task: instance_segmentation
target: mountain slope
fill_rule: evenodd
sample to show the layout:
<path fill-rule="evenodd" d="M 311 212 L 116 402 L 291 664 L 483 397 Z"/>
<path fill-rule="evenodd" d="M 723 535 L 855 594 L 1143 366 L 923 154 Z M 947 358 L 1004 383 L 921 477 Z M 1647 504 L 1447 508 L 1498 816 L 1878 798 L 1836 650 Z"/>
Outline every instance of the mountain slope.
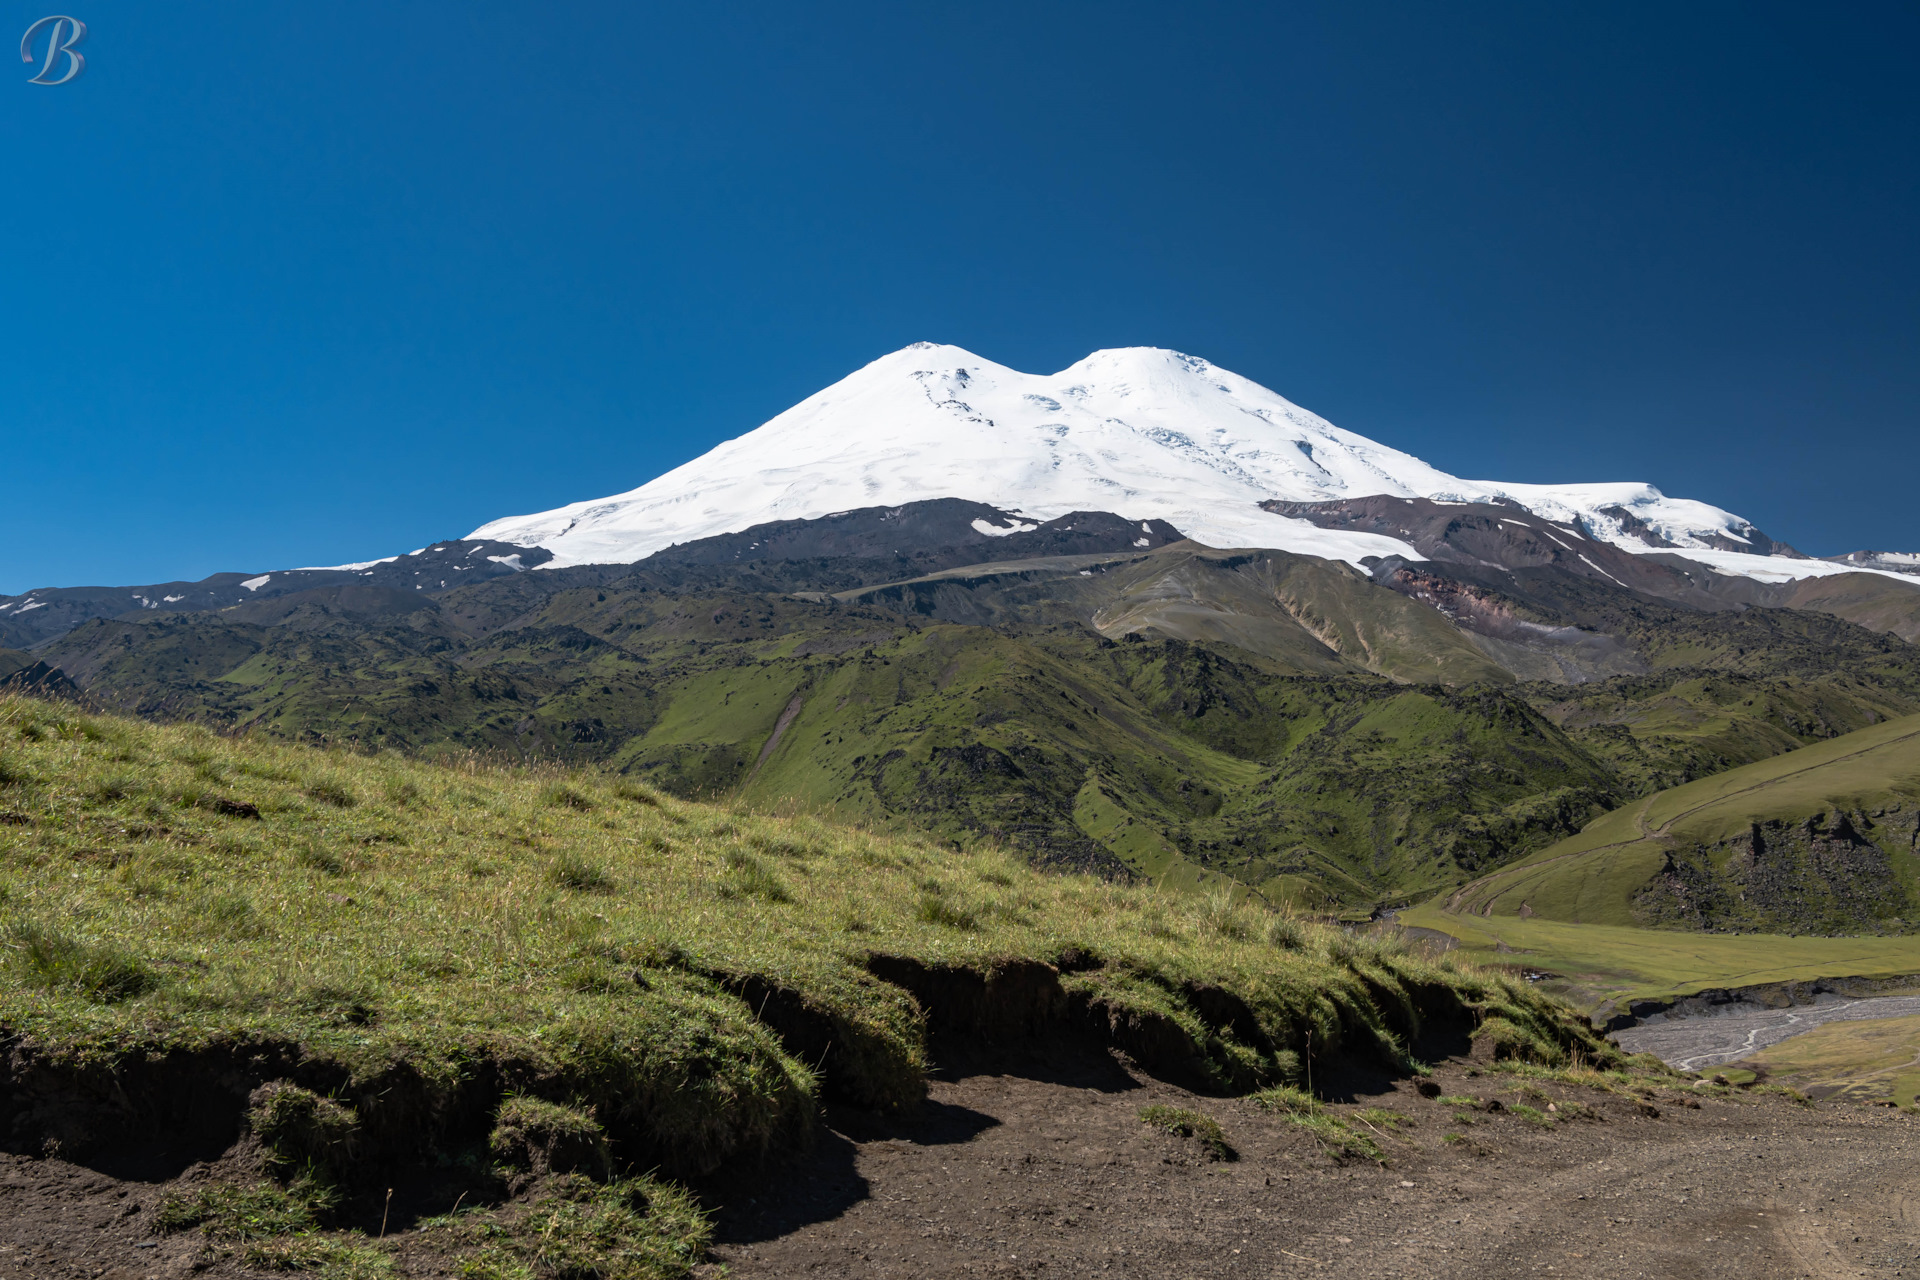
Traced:
<path fill-rule="evenodd" d="M 643 571 L 603 585 L 565 588 L 562 575 L 518 575 L 429 599 L 338 587 L 219 613 L 92 621 L 44 649 L 98 701 L 135 712 L 428 755 L 464 753 L 601 762 L 684 795 L 736 796 L 757 804 L 808 808 L 957 841 L 1006 843 L 1040 862 L 1195 883 L 1227 876 L 1312 904 L 1404 900 L 1556 839 L 1619 798 L 1608 771 L 1518 697 L 1490 690 L 1462 694 L 1383 679 L 1303 630 L 1277 601 L 1267 605 L 1273 627 L 1292 626 L 1303 664 L 1133 629 L 1117 643 L 1046 607 L 1000 626 L 956 625 L 920 612 L 814 592 L 740 590 L 741 569 L 726 570 L 733 583 L 668 583 Z M 1302 572 L 1335 574 L 1389 612 L 1443 619 L 1341 567 L 1301 560 Z M 498 606 L 540 581 L 564 587 L 523 610 Z M 1386 624 L 1364 623 L 1378 654 Z M 1177 546 L 1140 554 L 1193 560 Z"/>
<path fill-rule="evenodd" d="M 1199 358 L 1150 347 L 1100 351 L 1055 375 L 1022 374 L 955 347 L 921 343 L 883 357 L 751 431 L 631 492 L 486 524 L 471 536 L 546 548 L 557 565 L 634 561 L 679 541 L 727 533 L 768 521 L 818 518 L 849 508 L 951 497 L 996 504 L 1040 521 L 1078 510 L 1115 510 L 1168 521 L 1203 543 L 1222 548 L 1269 547 L 1357 562 L 1367 556 L 1418 557 L 1404 540 L 1387 534 L 1331 530 L 1261 509 L 1262 502 L 1313 502 L 1380 494 L 1458 502 L 1506 502 L 1633 551 L 1670 550 L 1709 559 L 1723 571 L 1783 579 L 1846 571 L 1774 543 L 1745 520 L 1704 503 L 1667 497 L 1645 484 L 1516 485 L 1458 479 L 1414 457 L 1333 425 L 1259 385 Z"/>
<path fill-rule="evenodd" d="M 1487 656 L 1440 612 L 1376 585 L 1344 563 L 1265 550 L 1220 551 L 1184 542 L 1118 556 L 1053 557 L 957 568 L 904 581 L 839 593 L 839 598 L 950 622 L 1005 628 L 1073 624 L 1114 640 L 1136 634 L 1224 644 L 1272 659 L 1295 672 L 1325 674 L 1372 672 L 1398 681 L 1455 684 L 1513 681 L 1509 672 Z"/>
<path fill-rule="evenodd" d="M 1908 927 L 1920 914 L 1920 716 L 1906 716 L 1646 797 L 1595 820 L 1579 834 L 1456 891 L 1447 909 L 1483 915 L 1524 915 L 1594 924 L 1651 925 L 1775 932 L 1847 932 Z"/>
<path fill-rule="evenodd" d="M 434 595 L 458 585 L 508 576 L 539 565 L 552 558 L 540 549 L 487 542 L 441 542 L 408 554 L 360 564 L 255 573 L 220 573 L 201 580 L 137 586 L 48 588 L 10 597 L 0 596 L 0 646 L 29 648 L 63 634 L 91 619 L 153 613 L 180 613 L 225 610 L 255 602 L 330 586 L 351 585 Z"/>
<path fill-rule="evenodd" d="M 88 698 L 134 712 L 427 755 L 461 753 L 602 763 L 681 793 L 808 808 L 962 844 L 1005 843 L 1038 862 L 1194 885 L 1230 876 L 1279 900 L 1338 906 L 1404 902 L 1459 883 L 1569 835 L 1596 813 L 1631 798 L 1920 709 L 1920 654 L 1903 640 L 1812 611 L 1746 607 L 1778 589 L 1656 554 L 1639 556 L 1502 505 L 1349 499 L 1398 525 L 1431 560 L 1371 559 L 1368 568 L 1276 550 L 1207 549 L 1164 522 L 1082 511 L 1039 523 L 990 506 L 943 499 L 762 525 L 672 547 L 640 563 L 511 572 L 449 588 L 344 569 L 327 585 L 287 591 L 277 580 L 241 605 L 191 613 L 153 610 L 89 622 L 36 648 L 33 679 L 72 680 Z"/>

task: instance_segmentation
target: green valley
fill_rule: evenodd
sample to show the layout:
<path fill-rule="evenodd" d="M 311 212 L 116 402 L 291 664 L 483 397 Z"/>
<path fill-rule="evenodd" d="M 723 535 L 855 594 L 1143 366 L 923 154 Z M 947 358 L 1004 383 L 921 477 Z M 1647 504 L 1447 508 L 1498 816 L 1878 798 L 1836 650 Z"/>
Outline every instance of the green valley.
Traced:
<path fill-rule="evenodd" d="M 1769 933 L 1849 933 L 1905 930 L 1920 913 L 1920 874 L 1914 866 L 1920 841 L 1920 716 L 1909 715 L 1651 795 L 1599 818 L 1576 835 L 1455 891 L 1447 900 L 1448 911 L 1480 916 L 1525 916 L 1588 924 L 1662 926 Z"/>

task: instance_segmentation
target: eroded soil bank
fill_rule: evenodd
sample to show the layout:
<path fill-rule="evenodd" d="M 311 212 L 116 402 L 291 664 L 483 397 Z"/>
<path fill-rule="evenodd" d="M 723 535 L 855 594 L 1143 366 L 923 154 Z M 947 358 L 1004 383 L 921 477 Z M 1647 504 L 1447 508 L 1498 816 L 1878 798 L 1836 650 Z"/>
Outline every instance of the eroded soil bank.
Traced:
<path fill-rule="evenodd" d="M 1193 1276 L 1509 1277 L 1546 1276 L 1786 1278 L 1911 1274 L 1920 1251 L 1920 1121 L 1890 1109 L 1742 1094 L 1706 1098 L 1666 1088 L 1650 1101 L 1448 1063 L 1433 1076 L 1445 1101 L 1422 1097 L 1412 1080 L 1331 1109 L 1378 1142 L 1389 1162 L 1332 1158 L 1307 1129 L 1244 1101 L 1198 1096 L 1145 1076 L 1114 1051 L 1068 1045 L 985 1061 L 948 1063 L 924 1105 L 900 1119 L 835 1108 L 814 1149 L 745 1183 L 707 1188 L 719 1224 L 709 1274 L 738 1277 Z M 247 1276 L 234 1257 L 214 1258 L 193 1233 L 153 1236 L 150 1217 L 169 1184 L 113 1176 L 53 1159 L 0 1158 L 0 1277 Z M 1153 1103 L 1192 1108 L 1218 1119 L 1239 1158 L 1212 1162 L 1197 1143 L 1144 1126 L 1137 1113 Z M 451 1275 L 451 1263 L 411 1223 L 450 1205 L 407 1204 L 388 1232 L 403 1276 Z M 179 1176 L 188 1183 L 212 1172 L 203 1164 Z"/>

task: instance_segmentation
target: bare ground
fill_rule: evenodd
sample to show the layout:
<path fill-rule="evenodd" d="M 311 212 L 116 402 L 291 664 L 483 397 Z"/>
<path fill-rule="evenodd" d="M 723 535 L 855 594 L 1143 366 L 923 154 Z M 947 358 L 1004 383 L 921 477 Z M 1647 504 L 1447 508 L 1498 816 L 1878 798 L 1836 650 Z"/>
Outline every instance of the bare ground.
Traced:
<path fill-rule="evenodd" d="M 705 1273 L 754 1280 L 764 1277 L 1211 1276 L 1473 1277 L 1872 1277 L 1920 1274 L 1920 1120 L 1892 1109 L 1748 1095 L 1715 1100 L 1666 1089 L 1650 1103 L 1552 1083 L 1529 1100 L 1513 1078 L 1451 1062 L 1435 1072 L 1443 1093 L 1557 1108 L 1547 1129 L 1510 1110 L 1466 1112 L 1420 1096 L 1409 1080 L 1356 1102 L 1405 1115 L 1413 1127 L 1374 1126 L 1390 1163 L 1332 1159 L 1305 1129 L 1241 1100 L 1202 1098 L 1144 1076 L 1114 1053 L 1073 1045 L 947 1069 L 924 1107 L 899 1119 L 835 1108 L 813 1150 L 748 1182 L 706 1189 L 717 1207 L 717 1242 Z M 167 1183 L 111 1175 L 54 1159 L 0 1157 L 0 1277 L 244 1276 L 234 1258 L 210 1259 L 196 1234 L 155 1237 L 148 1226 L 155 1203 L 173 1182 L 209 1177 L 219 1166 L 195 1165 Z M 1239 1158 L 1211 1162 L 1197 1143 L 1146 1127 L 1137 1112 L 1152 1102 L 1194 1108 L 1218 1119 Z M 449 1204 L 404 1205 L 390 1235 L 405 1275 L 449 1275 L 452 1265 L 410 1223 Z M 1592 1118 L 1563 1119 L 1566 1101 L 1589 1107 Z"/>

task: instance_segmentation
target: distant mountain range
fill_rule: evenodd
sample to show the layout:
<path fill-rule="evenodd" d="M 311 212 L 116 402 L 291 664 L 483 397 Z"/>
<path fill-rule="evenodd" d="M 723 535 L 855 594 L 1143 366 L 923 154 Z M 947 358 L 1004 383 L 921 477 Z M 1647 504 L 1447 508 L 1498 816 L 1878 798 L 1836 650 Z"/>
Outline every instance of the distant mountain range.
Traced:
<path fill-rule="evenodd" d="M 522 569 L 633 563 L 670 547 L 776 523 L 818 520 L 849 510 L 956 499 L 1004 511 L 1006 524 L 979 523 L 981 540 L 1075 513 L 1101 511 L 1160 521 L 1211 547 L 1277 549 L 1369 566 L 1383 559 L 1422 561 L 1437 542 L 1409 522 L 1430 523 L 1436 507 L 1497 506 L 1501 517 L 1571 551 L 1571 539 L 1704 564 L 1720 574 L 1776 584 L 1859 571 L 1920 581 L 1920 554 L 1862 551 L 1818 561 L 1775 541 L 1743 517 L 1639 483 L 1537 485 L 1461 480 L 1414 457 L 1334 426 L 1267 389 L 1199 358 L 1157 348 L 1103 349 L 1054 376 L 1022 374 L 953 346 L 920 342 L 875 361 L 737 439 L 628 493 L 487 523 L 467 537 L 381 560 L 326 568 L 223 573 L 203 580 L 134 586 L 45 588 L 0 600 L 0 645 L 31 647 L 88 619 L 132 612 L 220 609 L 356 577 L 379 586 L 430 593 Z M 1403 510 L 1355 499 L 1420 499 Z"/>
<path fill-rule="evenodd" d="M 0 599 L 0 686 L 86 699 L 139 714 L 432 755 L 456 752 L 597 763 L 681 793 L 804 807 L 960 842 L 1002 842 L 1045 864 L 1203 885 L 1225 877 L 1313 908 L 1401 904 L 1459 887 L 1571 835 L 1599 813 L 1656 792 L 1920 710 L 1920 557 L 1889 552 L 1810 560 L 1734 514 L 1635 484 L 1536 486 L 1464 481 L 1338 428 L 1207 362 L 1155 349 L 1100 352 L 1052 378 L 1018 374 L 954 348 L 921 345 L 887 356 L 736 441 L 625 495 L 483 526 L 470 537 L 365 564 L 245 573 L 147 587 L 53 588 Z"/>

